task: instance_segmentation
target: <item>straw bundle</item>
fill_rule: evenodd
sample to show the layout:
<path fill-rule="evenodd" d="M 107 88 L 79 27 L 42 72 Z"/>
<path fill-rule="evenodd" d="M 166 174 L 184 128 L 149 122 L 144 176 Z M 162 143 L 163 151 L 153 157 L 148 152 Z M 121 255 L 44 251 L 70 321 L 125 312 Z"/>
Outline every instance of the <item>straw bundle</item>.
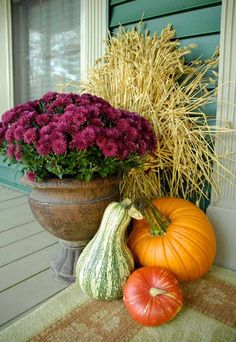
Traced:
<path fill-rule="evenodd" d="M 134 29 L 126 32 L 121 26 L 115 36 L 108 38 L 106 53 L 90 71 L 88 79 L 84 85 L 84 91 L 103 97 L 116 107 L 137 112 L 151 121 L 158 138 L 158 145 L 154 156 L 148 156 L 142 168 L 132 170 L 124 178 L 121 190 L 124 197 L 133 198 L 143 196 L 150 198 L 165 196 L 181 197 L 199 202 L 203 197 L 207 197 L 207 189 L 209 184 L 217 191 L 217 184 L 212 178 L 212 164 L 221 165 L 213 149 L 215 128 L 210 125 L 209 117 L 201 110 L 203 106 L 215 100 L 215 93 L 216 81 L 209 76 L 218 63 L 218 55 L 217 51 L 210 59 L 204 61 L 196 60 L 189 64 L 185 63 L 184 56 L 190 53 L 193 46 L 181 47 L 179 42 L 173 39 L 176 32 L 170 27 L 164 28 L 159 38 L 157 34 L 151 36 L 147 33 L 142 33 Z"/>

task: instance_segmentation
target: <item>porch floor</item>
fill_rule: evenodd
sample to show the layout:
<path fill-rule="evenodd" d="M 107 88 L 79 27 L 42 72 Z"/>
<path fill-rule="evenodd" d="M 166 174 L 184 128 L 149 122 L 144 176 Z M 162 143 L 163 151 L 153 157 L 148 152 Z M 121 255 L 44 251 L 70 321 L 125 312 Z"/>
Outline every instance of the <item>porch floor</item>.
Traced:
<path fill-rule="evenodd" d="M 35 220 L 29 206 L 26 194 L 0 186 L 0 329 L 9 325 L 30 311 L 34 309 L 62 290 L 68 285 L 64 284 L 53 278 L 49 268 L 51 259 L 55 256 L 59 247 L 57 239 L 42 228 Z"/>

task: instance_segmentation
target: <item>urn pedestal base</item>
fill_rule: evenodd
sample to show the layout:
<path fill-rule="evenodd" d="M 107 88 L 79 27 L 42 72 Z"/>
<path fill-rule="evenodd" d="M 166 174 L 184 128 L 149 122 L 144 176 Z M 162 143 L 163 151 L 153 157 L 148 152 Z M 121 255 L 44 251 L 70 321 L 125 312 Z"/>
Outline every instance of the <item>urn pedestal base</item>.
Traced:
<path fill-rule="evenodd" d="M 59 240 L 60 245 L 60 249 L 58 253 L 55 258 L 51 262 L 51 271 L 55 279 L 68 283 L 72 283 L 75 281 L 76 277 L 75 271 L 77 262 L 80 255 L 82 251 L 88 242 L 88 241 L 83 242 Z"/>

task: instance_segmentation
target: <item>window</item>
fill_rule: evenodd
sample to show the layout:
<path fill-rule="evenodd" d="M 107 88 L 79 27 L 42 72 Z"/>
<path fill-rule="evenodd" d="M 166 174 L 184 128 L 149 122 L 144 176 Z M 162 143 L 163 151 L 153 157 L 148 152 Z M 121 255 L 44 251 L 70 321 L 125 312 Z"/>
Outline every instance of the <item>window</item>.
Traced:
<path fill-rule="evenodd" d="M 40 97 L 45 92 L 59 89 L 58 84 L 62 84 L 71 81 L 79 81 L 80 77 L 80 0 L 12 0 L 12 21 L 13 43 L 13 68 L 15 104 Z"/>

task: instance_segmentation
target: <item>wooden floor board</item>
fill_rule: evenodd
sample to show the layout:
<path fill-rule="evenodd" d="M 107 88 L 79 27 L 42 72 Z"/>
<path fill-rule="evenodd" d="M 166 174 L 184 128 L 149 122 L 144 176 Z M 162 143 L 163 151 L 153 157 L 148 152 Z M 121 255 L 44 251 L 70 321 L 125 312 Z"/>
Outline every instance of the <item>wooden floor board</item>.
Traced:
<path fill-rule="evenodd" d="M 19 225 L 25 224 L 35 219 L 33 215 L 29 206 L 30 205 L 22 204 L 20 205 L 15 207 L 13 212 L 12 208 L 5 209 L 0 212 L 0 231 L 4 231 L 12 228 L 16 226 L 21 226 Z"/>
<path fill-rule="evenodd" d="M 49 233 L 36 222 L 28 203 L 27 195 L 17 191 L 0 186 L 0 323 L 1 329 L 11 324 L 24 315 L 39 306 L 68 285 L 53 278 L 49 268 L 51 260 L 55 257 L 59 248 L 58 239 Z"/>
<path fill-rule="evenodd" d="M 22 312 L 18 315 L 6 322 L 1 325 L 0 326 L 0 332 L 3 328 L 4 329 L 20 319 L 21 318 L 28 314 L 39 307 L 45 303 L 51 298 L 62 290 L 65 288 L 63 288 L 58 291 L 54 293 L 49 297 L 48 297 L 39 303 L 30 307 L 29 309 L 23 312 Z M 66 287 L 69 285 L 63 285 Z M 10 341 L 4 341 L 7 342 L 12 342 Z"/>
<path fill-rule="evenodd" d="M 24 196 L 23 194 L 16 191 L 5 188 L 1 188 L 3 189 L 0 189 L 0 202 L 3 202 L 10 199 L 14 199 L 15 198 Z"/>
<path fill-rule="evenodd" d="M 28 205 L 28 197 L 24 195 L 16 198 L 14 198 L 10 200 L 0 202 L 0 211 L 11 208 L 14 208 L 20 205 L 25 204 L 23 205 Z M 0 218 L 1 216 L 1 211 L 0 213 Z"/>
<path fill-rule="evenodd" d="M 18 241 L 14 243 L 1 248 L 0 253 L 0 266 L 3 266 L 9 263 L 19 259 L 27 255 L 29 255 L 35 252 L 53 244 L 57 243 L 57 239 L 52 235 L 45 231 L 44 231 L 32 236 L 20 241 Z"/>
<path fill-rule="evenodd" d="M 10 320 L 24 312 L 48 298 L 66 287 L 66 285 L 57 281 L 52 281 L 52 276 L 50 270 L 46 270 L 28 279 L 24 282 L 16 285 L 5 291 L 0 293 L 0 326 L 6 323 Z"/>
<path fill-rule="evenodd" d="M 44 229 L 40 224 L 35 221 L 33 221 L 33 222 L 22 225 L 15 228 L 10 229 L 6 231 L 0 232 L 0 247 L 3 247 L 13 243 L 19 241 L 36 234 L 37 233 L 44 231 Z"/>
<path fill-rule="evenodd" d="M 0 292 L 12 286 L 25 280 L 33 275 L 38 273 L 48 268 L 50 265 L 51 260 L 55 257 L 59 249 L 59 243 L 52 245 L 18 260 L 0 268 Z"/>

